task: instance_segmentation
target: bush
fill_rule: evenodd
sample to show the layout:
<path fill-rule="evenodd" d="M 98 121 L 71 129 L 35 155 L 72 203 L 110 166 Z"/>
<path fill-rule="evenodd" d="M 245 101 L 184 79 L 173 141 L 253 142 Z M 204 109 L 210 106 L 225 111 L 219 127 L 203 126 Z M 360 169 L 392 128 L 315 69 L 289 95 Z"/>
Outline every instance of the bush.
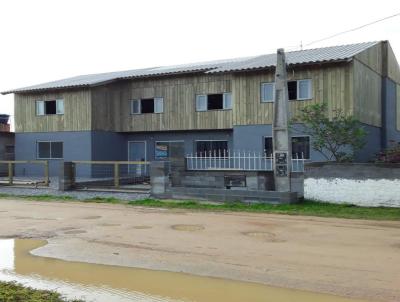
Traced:
<path fill-rule="evenodd" d="M 384 150 L 377 154 L 376 158 L 376 162 L 381 163 L 400 163 L 400 143 L 397 144 Z"/>

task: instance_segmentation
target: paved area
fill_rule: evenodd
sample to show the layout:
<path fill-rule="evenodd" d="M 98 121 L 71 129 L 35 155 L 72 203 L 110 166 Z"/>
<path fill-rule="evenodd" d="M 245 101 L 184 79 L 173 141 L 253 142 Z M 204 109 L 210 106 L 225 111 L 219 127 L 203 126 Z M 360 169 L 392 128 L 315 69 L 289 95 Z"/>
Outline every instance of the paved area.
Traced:
<path fill-rule="evenodd" d="M 261 214 L 197 212 L 184 210 L 172 210 L 132 207 L 124 205 L 90 204 L 75 202 L 37 202 L 0 200 L 0 237 L 46 238 L 50 244 L 33 252 L 38 255 L 70 260 L 174 271 L 263 283 L 271 285 L 381 301 L 400 301 L 400 222 L 371 221 Z"/>

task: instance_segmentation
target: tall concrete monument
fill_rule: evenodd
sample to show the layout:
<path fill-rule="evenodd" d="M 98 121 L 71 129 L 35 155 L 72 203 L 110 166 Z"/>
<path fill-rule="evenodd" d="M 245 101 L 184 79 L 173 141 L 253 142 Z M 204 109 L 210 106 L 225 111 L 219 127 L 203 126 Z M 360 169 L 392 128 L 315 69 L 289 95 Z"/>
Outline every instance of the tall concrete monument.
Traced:
<path fill-rule="evenodd" d="M 289 110 L 288 95 L 287 78 L 286 63 L 284 49 L 277 49 L 277 58 L 275 78 L 275 96 L 274 111 L 272 132 L 273 134 L 274 166 L 274 173 L 275 191 L 287 192 L 291 192 L 291 180 L 290 180 L 292 156 L 290 135 L 289 130 Z"/>

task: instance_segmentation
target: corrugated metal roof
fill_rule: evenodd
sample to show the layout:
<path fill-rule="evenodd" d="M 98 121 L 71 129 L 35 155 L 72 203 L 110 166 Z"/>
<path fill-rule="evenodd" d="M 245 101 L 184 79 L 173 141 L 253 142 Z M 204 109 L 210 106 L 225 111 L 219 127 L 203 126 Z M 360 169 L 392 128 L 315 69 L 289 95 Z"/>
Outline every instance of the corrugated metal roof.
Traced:
<path fill-rule="evenodd" d="M 195 63 L 180 65 L 148 68 L 97 74 L 83 75 L 31 86 L 11 90 L 2 92 L 4 94 L 23 92 L 30 92 L 55 89 L 64 89 L 78 87 L 89 87 L 103 84 L 111 81 L 134 78 L 151 77 L 175 74 L 192 73 L 206 73 L 233 72 L 269 68 L 275 66 L 276 60 L 276 53 L 250 57 Z M 366 42 L 362 43 L 320 48 L 288 52 L 286 54 L 287 64 L 292 65 L 322 63 L 349 60 L 357 54 L 380 42 Z"/>

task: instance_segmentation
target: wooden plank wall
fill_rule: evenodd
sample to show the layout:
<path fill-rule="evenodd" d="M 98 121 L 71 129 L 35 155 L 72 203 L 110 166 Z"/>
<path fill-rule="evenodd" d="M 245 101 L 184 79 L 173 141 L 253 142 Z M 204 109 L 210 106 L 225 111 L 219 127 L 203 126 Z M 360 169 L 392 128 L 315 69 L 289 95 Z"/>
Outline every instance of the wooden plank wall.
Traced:
<path fill-rule="evenodd" d="M 92 89 L 93 115 L 93 129 L 100 130 L 112 130 L 125 132 L 138 131 L 188 130 L 209 129 L 227 129 L 232 128 L 232 110 L 220 110 L 204 112 L 196 112 L 195 107 L 195 94 L 202 94 L 231 92 L 231 75 L 225 75 L 209 76 L 204 75 L 198 76 L 173 77 L 156 79 L 129 81 L 122 83 L 118 83 Z M 130 115 L 130 104 L 129 100 L 144 98 L 152 98 L 155 97 L 164 97 L 164 113 L 160 114 L 151 114 Z"/>
<path fill-rule="evenodd" d="M 382 79 L 380 75 L 368 66 L 358 60 L 354 60 L 353 64 L 354 72 L 354 107 L 355 105 L 354 113 L 355 117 L 364 123 L 375 126 L 381 126 L 381 99 Z"/>
<path fill-rule="evenodd" d="M 63 131 L 82 131 L 91 129 L 91 110 L 90 89 L 83 89 L 81 90 L 73 90 L 56 92 L 29 94 L 15 94 L 14 98 L 15 114 L 15 132 L 40 132 Z M 35 102 L 38 100 L 53 100 L 55 99 L 64 99 L 64 115 L 58 115 L 36 116 Z"/>
<path fill-rule="evenodd" d="M 397 130 L 399 130 L 400 132 L 400 84 L 397 84 L 397 92 L 396 90 L 397 97 L 396 108 L 397 116 L 396 114 L 397 118 Z"/>
<path fill-rule="evenodd" d="M 400 84 L 400 68 L 399 64 L 391 47 L 389 43 L 388 45 L 388 77 L 398 84 Z"/>
<path fill-rule="evenodd" d="M 334 110 L 342 108 L 346 114 L 352 114 L 353 110 L 352 89 L 352 70 L 350 64 L 337 64 L 323 67 L 288 69 L 288 80 L 312 79 L 312 99 L 300 101 L 290 101 L 290 113 L 292 117 L 298 116 L 301 109 L 307 105 L 324 102 L 327 102 L 328 106 L 329 116 L 333 116 Z M 273 117 L 273 103 L 261 103 L 261 82 L 274 82 L 274 71 L 267 73 L 255 73 L 251 74 L 247 73 L 238 74 L 234 76 L 233 87 L 233 96 L 235 103 L 233 111 L 233 125 L 262 124 L 271 124 Z"/>

